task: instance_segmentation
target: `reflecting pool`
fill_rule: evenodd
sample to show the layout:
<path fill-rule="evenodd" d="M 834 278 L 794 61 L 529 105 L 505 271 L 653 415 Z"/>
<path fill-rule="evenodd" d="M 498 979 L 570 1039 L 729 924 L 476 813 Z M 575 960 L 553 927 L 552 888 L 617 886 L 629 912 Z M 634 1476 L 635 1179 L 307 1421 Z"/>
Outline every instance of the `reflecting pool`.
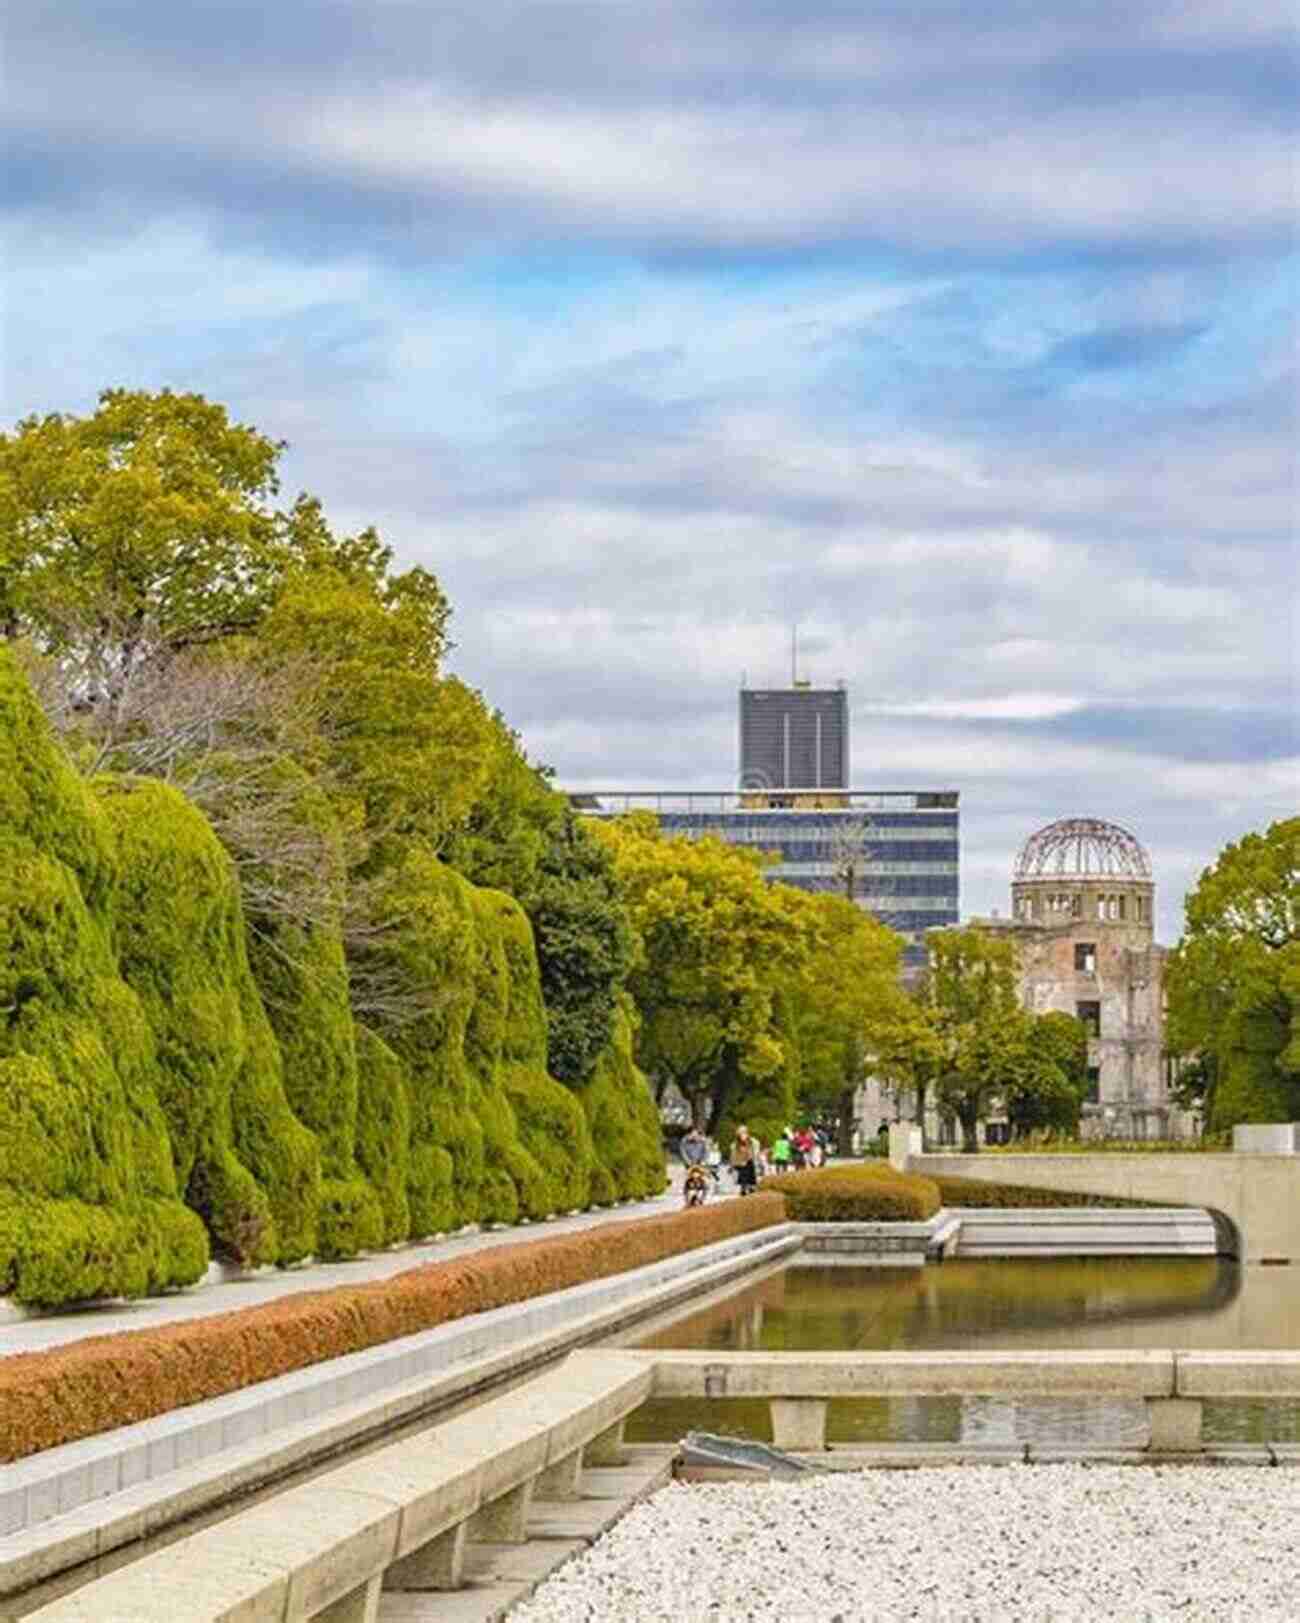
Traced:
<path fill-rule="evenodd" d="M 1083 1258 L 955 1261 L 918 1268 L 791 1266 L 771 1271 L 728 1294 L 720 1294 L 638 1339 L 637 1346 L 738 1350 L 1231 1349 L 1300 1348 L 1300 1268 L 1244 1267 L 1222 1258 Z M 1139 1401 L 910 1398 L 832 1401 L 828 1412 L 827 1441 L 1107 1442 L 1131 1446 L 1146 1440 L 1145 1412 Z M 693 1427 L 766 1438 L 770 1435 L 766 1402 L 675 1400 L 648 1404 L 629 1422 L 629 1440 L 675 1440 Z M 1205 1405 L 1205 1435 L 1209 1441 L 1300 1441 L 1300 1410 L 1293 1404 L 1225 1402 Z"/>

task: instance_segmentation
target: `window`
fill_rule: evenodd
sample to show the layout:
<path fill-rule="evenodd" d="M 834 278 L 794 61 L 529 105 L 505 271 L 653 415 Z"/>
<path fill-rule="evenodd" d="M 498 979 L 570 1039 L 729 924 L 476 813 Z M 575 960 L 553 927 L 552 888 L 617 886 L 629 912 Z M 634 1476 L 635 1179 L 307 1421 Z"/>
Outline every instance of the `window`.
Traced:
<path fill-rule="evenodd" d="M 1086 1080 L 1087 1084 L 1084 1099 L 1085 1103 L 1100 1103 L 1100 1067 L 1091 1064 L 1086 1071 Z"/>
<path fill-rule="evenodd" d="M 1118 905 L 1118 916 L 1120 920 L 1126 919 L 1126 896 L 1120 895 L 1116 898 Z"/>
<path fill-rule="evenodd" d="M 1084 1024 L 1090 1038 L 1096 1038 L 1100 1036 L 1100 1002 L 1093 1000 L 1081 1000 L 1076 1002 L 1076 1017 Z"/>
<path fill-rule="evenodd" d="M 1074 966 L 1077 973 L 1092 975 L 1096 973 L 1096 945 L 1092 943 L 1076 943 L 1074 949 Z"/>

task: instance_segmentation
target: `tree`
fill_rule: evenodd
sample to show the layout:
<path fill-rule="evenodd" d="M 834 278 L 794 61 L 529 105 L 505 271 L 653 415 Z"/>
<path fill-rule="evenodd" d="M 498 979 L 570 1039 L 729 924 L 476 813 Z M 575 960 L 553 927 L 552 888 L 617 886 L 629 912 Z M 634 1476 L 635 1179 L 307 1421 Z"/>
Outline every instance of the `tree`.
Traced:
<path fill-rule="evenodd" d="M 805 967 L 817 934 L 810 898 L 791 888 L 764 882 L 762 856 L 713 839 L 663 838 L 648 819 L 633 817 L 597 827 L 612 854 L 615 873 L 629 907 L 637 944 L 629 985 L 641 1018 L 637 1053 L 660 1098 L 670 1082 L 689 1100 L 697 1123 L 715 1133 L 742 1078 L 755 1082 L 777 1076 L 789 1062 L 789 1042 L 783 1042 L 776 1025 L 778 996 Z"/>
<path fill-rule="evenodd" d="M 826 882 L 826 889 L 853 903 L 860 888 L 860 881 L 866 872 L 870 861 L 870 849 L 867 843 L 871 820 L 863 815 L 845 818 L 837 817 L 832 821 L 828 842 L 828 855 L 831 873 Z"/>
<path fill-rule="evenodd" d="M 1034 1131 L 1054 1129 L 1073 1134 L 1077 1129 L 1081 1108 L 1087 1089 L 1087 1030 L 1078 1018 L 1056 1010 L 1039 1015 L 1030 1014 L 1026 1038 L 1030 1061 L 1005 1098 L 1014 1137 L 1021 1138 Z"/>
<path fill-rule="evenodd" d="M 1226 846 L 1187 899 L 1185 933 L 1169 959 L 1166 982 L 1169 1007 L 1167 1038 L 1171 1051 L 1198 1060 L 1191 1074 L 1209 1083 L 1209 1125 L 1219 1131 L 1247 1121 L 1286 1121 L 1300 1115 L 1300 1028 L 1295 1017 L 1300 1000 L 1300 817 L 1292 817 Z"/>
<path fill-rule="evenodd" d="M 55 654 L 78 654 L 102 672 L 105 699 L 130 676 L 141 654 L 140 636 L 148 626 L 171 649 L 252 627 L 273 592 L 281 553 L 268 500 L 278 489 L 276 467 L 283 445 L 228 419 L 225 409 L 198 396 L 106 390 L 89 419 L 57 414 L 25 419 L 0 440 L 0 628 L 9 639 L 26 632 Z"/>
<path fill-rule="evenodd" d="M 444 850 L 445 859 L 475 883 L 508 891 L 522 904 L 533 927 L 548 1021 L 548 1070 L 569 1085 L 585 1082 L 614 1036 L 617 1010 L 632 962 L 633 936 L 629 913 L 618 888 L 611 852 L 550 785 L 547 773 L 529 762 L 517 737 L 498 715 L 494 720 L 496 746 L 485 787 L 468 817 L 452 834 Z"/>
<path fill-rule="evenodd" d="M 897 981 L 902 942 L 896 935 L 843 896 L 821 895 L 812 898 L 818 933 L 807 967 L 791 986 L 791 998 L 801 1060 L 799 1095 L 801 1107 L 808 1113 L 837 1120 L 839 1153 L 851 1154 L 854 1095 L 866 1077 L 868 1059 L 893 1038 L 907 999 Z"/>
<path fill-rule="evenodd" d="M 1011 939 L 968 927 L 934 932 L 928 937 L 929 963 L 921 997 L 932 1027 L 938 1057 L 930 1062 L 937 1101 L 960 1121 L 965 1151 L 978 1149 L 978 1123 L 995 1101 L 1002 1105 L 1019 1133 L 1037 1125 L 1074 1125 L 1086 1086 L 1086 1033 L 1075 1018 L 1053 1013 L 1038 1017 L 1020 1007 L 1017 951 Z"/>

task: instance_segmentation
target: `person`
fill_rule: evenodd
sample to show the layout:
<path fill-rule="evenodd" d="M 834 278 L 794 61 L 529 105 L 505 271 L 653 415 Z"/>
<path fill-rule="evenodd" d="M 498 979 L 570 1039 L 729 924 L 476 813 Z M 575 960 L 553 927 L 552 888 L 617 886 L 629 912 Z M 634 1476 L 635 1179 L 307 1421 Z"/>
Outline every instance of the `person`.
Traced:
<path fill-rule="evenodd" d="M 708 1173 L 703 1163 L 697 1162 L 688 1166 L 684 1186 L 684 1200 L 687 1207 L 702 1206 L 706 1200 L 708 1189 Z"/>
<path fill-rule="evenodd" d="M 771 1154 L 771 1161 L 776 1172 L 781 1173 L 789 1170 L 792 1152 L 788 1129 L 783 1129 L 772 1145 Z"/>
<path fill-rule="evenodd" d="M 707 1160 L 709 1147 L 707 1138 L 698 1125 L 692 1124 L 691 1129 L 680 1139 L 679 1150 L 682 1160 L 688 1168 L 695 1165 L 703 1165 Z"/>
<path fill-rule="evenodd" d="M 745 1125 L 741 1124 L 738 1128 L 731 1149 L 730 1162 L 736 1177 L 740 1195 L 743 1197 L 753 1193 L 756 1182 L 756 1160 L 753 1142 Z"/>

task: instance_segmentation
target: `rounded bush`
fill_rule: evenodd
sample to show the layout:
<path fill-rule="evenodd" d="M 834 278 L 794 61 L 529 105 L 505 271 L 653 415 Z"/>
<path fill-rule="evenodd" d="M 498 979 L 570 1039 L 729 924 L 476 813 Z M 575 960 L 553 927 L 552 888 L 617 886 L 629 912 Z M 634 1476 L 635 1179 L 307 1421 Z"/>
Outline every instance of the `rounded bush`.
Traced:
<path fill-rule="evenodd" d="M 902 1174 L 881 1165 L 864 1166 L 835 1166 L 767 1177 L 761 1186 L 764 1191 L 781 1193 L 785 1198 L 790 1219 L 807 1222 L 905 1222 L 929 1220 L 941 1206 L 940 1190 L 932 1178 L 916 1174 Z"/>

